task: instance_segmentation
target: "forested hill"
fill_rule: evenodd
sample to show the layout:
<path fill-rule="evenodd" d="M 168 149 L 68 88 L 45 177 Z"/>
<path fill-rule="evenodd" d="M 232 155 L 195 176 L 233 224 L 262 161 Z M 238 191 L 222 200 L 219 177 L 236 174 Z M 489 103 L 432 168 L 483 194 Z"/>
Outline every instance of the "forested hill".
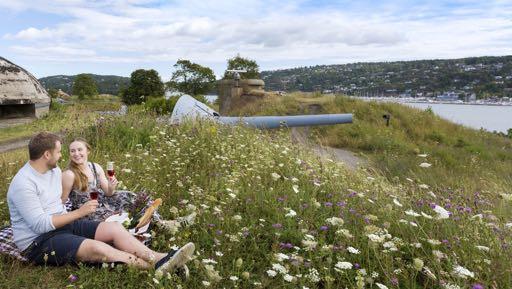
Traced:
<path fill-rule="evenodd" d="M 130 82 L 130 77 L 125 77 L 110 75 L 100 75 L 90 74 L 95 81 L 98 89 L 98 93 L 103 94 L 110 94 L 117 95 L 120 89 L 124 87 L 128 87 Z M 50 88 L 59 89 L 71 95 L 74 80 L 76 75 L 71 76 L 63 75 L 57 75 L 53 76 L 44 77 L 39 79 L 40 83 L 44 86 L 46 90 L 49 90 Z"/>
<path fill-rule="evenodd" d="M 396 96 L 433 96 L 448 92 L 454 92 L 460 95 L 475 93 L 478 98 L 512 96 L 512 55 L 496 57 L 475 57 L 458 59 L 438 60 L 401 61 L 393 62 L 358 63 L 339 65 L 322 65 L 272 71 L 263 71 L 261 75 L 267 89 L 273 90 L 296 91 L 329 91 L 354 95 L 360 95 L 377 96 L 381 95 Z"/>

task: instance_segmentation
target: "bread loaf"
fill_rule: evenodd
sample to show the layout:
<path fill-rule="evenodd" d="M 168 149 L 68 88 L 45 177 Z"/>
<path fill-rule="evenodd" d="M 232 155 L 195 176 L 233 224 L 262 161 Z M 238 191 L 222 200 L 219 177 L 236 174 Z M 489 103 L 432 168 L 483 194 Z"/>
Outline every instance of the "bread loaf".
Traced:
<path fill-rule="evenodd" d="M 162 203 L 162 199 L 161 198 L 157 198 L 159 199 L 154 200 L 152 204 L 146 210 L 143 216 L 139 219 L 139 223 L 137 224 L 135 228 L 137 229 L 142 227 L 148 224 L 151 220 L 153 214 L 158 208 Z"/>

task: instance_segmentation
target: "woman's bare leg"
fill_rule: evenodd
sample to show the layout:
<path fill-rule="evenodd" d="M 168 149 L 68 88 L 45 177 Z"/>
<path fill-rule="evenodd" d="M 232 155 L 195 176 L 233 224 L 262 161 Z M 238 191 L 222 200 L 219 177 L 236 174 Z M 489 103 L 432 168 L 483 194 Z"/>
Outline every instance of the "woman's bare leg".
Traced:
<path fill-rule="evenodd" d="M 134 255 L 117 249 L 101 241 L 95 240 L 87 239 L 82 242 L 76 254 L 77 261 L 90 262 L 122 262 L 134 266 L 138 268 L 145 269 L 151 268 L 153 265 L 142 259 Z"/>
<path fill-rule="evenodd" d="M 151 250 L 134 237 L 120 224 L 116 222 L 103 222 L 98 225 L 95 236 L 95 240 L 113 244 L 116 249 L 117 249 L 138 257 L 149 263 L 154 264 L 168 254 L 162 253 Z"/>

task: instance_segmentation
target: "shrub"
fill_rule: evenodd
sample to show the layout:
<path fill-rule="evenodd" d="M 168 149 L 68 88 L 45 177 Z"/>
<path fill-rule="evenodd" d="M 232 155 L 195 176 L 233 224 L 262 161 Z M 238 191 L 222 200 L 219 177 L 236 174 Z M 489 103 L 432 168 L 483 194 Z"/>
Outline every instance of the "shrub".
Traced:
<path fill-rule="evenodd" d="M 161 115 L 167 114 L 171 114 L 177 101 L 180 98 L 176 96 L 168 99 L 162 98 L 164 97 L 158 98 L 149 98 L 145 104 L 146 109 L 147 109 Z"/>

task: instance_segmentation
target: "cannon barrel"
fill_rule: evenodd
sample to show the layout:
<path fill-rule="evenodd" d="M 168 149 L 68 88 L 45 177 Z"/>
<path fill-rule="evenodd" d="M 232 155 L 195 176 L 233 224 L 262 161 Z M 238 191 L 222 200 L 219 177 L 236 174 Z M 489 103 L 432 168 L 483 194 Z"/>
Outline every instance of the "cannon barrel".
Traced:
<path fill-rule="evenodd" d="M 182 95 L 178 100 L 171 116 L 170 122 L 173 124 L 178 124 L 186 118 L 203 118 L 215 120 L 225 124 L 242 124 L 263 129 L 269 129 L 283 127 L 297 127 L 302 126 L 325 125 L 352 123 L 352 114 L 330 114 L 308 115 L 284 116 L 264 116 L 242 117 L 225 117 L 221 116 L 216 112 L 205 104 L 200 102 L 188 95 Z"/>
<path fill-rule="evenodd" d="M 245 125 L 263 129 L 270 129 L 282 127 L 297 127 L 304 126 L 327 125 L 350 123 L 352 123 L 352 114 L 321 114 L 317 115 L 306 115 L 284 116 L 266 116 L 244 117 L 218 117 L 218 121 L 225 124 L 236 124 L 240 123 Z"/>

